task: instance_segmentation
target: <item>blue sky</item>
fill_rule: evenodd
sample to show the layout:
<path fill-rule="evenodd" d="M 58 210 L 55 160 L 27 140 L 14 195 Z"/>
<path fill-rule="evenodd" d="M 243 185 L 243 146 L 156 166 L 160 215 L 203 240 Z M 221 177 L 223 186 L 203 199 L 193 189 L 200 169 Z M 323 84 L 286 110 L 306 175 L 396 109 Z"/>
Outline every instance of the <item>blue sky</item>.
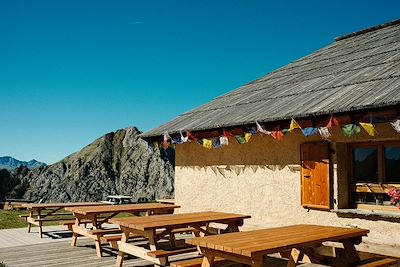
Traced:
<path fill-rule="evenodd" d="M 130 126 L 136 126 L 143 132 L 172 119 L 182 113 L 331 43 L 335 37 L 399 18 L 400 1 L 240 1 L 231 0 L 173 1 L 93 1 L 63 0 L 55 1 L 5 0 L 0 2 L 0 103 L 1 113 L 0 136 L 0 156 L 10 155 L 21 160 L 35 159 L 49 163 L 53 163 L 80 149 L 105 133 Z"/>

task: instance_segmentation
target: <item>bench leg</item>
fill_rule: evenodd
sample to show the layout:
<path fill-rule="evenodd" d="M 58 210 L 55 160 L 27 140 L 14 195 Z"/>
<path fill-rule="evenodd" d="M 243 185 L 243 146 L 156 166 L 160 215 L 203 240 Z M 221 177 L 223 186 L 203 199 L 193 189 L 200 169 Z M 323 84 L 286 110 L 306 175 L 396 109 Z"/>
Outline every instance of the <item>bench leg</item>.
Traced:
<path fill-rule="evenodd" d="M 116 263 L 116 267 L 122 267 L 123 262 L 124 258 L 124 255 L 125 253 L 121 251 L 119 251 L 118 254 Z"/>
<path fill-rule="evenodd" d="M 99 240 L 95 240 L 95 244 L 97 257 L 101 257 L 100 258 L 102 257 L 102 253 L 101 242 Z"/>
<path fill-rule="evenodd" d="M 30 233 L 32 224 L 30 222 L 28 225 L 28 233 Z"/>
<path fill-rule="evenodd" d="M 74 246 L 72 247 L 76 246 L 78 235 L 77 233 L 73 232 L 71 243 L 71 246 Z"/>

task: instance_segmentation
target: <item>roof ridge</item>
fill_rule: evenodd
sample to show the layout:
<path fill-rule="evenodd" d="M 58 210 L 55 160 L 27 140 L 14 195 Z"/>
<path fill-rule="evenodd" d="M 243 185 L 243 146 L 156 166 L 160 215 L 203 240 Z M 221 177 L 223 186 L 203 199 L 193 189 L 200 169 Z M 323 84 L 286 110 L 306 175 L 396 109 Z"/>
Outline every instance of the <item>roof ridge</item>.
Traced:
<path fill-rule="evenodd" d="M 391 26 L 395 25 L 400 24 L 400 19 L 397 19 L 386 23 L 374 26 L 358 31 L 348 34 L 334 38 L 336 42 L 341 40 L 351 38 L 360 35 L 370 32 L 378 30 Z"/>

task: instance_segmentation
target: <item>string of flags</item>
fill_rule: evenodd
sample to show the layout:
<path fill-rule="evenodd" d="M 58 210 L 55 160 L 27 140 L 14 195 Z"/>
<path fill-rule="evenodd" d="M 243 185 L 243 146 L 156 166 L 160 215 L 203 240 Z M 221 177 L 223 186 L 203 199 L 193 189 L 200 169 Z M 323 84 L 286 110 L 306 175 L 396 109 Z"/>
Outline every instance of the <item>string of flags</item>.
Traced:
<path fill-rule="evenodd" d="M 157 141 L 149 145 L 149 148 L 157 149 L 161 146 L 166 150 L 170 145 L 181 144 L 188 142 L 196 142 L 207 149 L 215 149 L 220 148 L 229 144 L 229 138 L 235 139 L 238 144 L 245 144 L 249 142 L 253 135 L 258 134 L 270 136 L 279 142 L 282 141 L 285 134 L 290 133 L 297 129 L 300 129 L 305 137 L 307 137 L 318 134 L 325 140 L 329 140 L 331 136 L 330 130 L 334 127 L 341 127 L 342 134 L 347 137 L 360 134 L 362 128 L 371 136 L 375 136 L 376 130 L 373 124 L 376 123 L 388 122 L 384 117 L 380 117 L 370 116 L 370 123 L 359 122 L 358 124 L 350 124 L 340 125 L 338 121 L 335 117 L 331 116 L 327 125 L 320 127 L 310 127 L 302 128 L 292 117 L 290 124 L 289 129 L 286 129 L 271 131 L 264 129 L 257 120 L 255 123 L 255 127 L 247 128 L 243 135 L 236 135 L 224 129 L 223 128 L 221 136 L 209 139 L 205 138 L 197 139 L 188 129 L 184 134 L 182 130 L 177 136 L 171 137 L 168 132 L 164 132 L 163 141 L 160 145 Z M 400 133 L 400 118 L 389 123 L 396 132 Z"/>

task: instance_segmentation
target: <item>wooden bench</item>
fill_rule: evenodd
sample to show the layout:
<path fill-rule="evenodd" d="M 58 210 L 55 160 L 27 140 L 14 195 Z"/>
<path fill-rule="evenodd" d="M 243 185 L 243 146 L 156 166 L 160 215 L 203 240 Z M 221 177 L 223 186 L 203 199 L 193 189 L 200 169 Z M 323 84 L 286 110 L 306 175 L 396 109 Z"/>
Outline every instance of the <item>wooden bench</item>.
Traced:
<path fill-rule="evenodd" d="M 171 262 L 170 266 L 173 267 L 201 267 L 202 261 L 203 261 L 203 257 L 198 257 L 200 258 L 196 258 L 185 260 L 173 262 Z M 229 265 L 234 264 L 238 264 L 220 257 L 215 257 L 214 261 L 214 265 L 216 266 Z"/>
<path fill-rule="evenodd" d="M 185 248 L 178 249 L 172 250 L 159 250 L 147 252 L 147 255 L 152 257 L 155 258 L 162 258 L 174 255 L 182 254 L 186 253 L 195 252 L 197 251 L 197 247 L 187 247 Z"/>
<path fill-rule="evenodd" d="M 75 223 L 75 220 L 67 220 L 65 221 L 60 221 L 59 225 L 67 226 L 68 230 L 72 231 L 72 227 Z M 80 223 L 84 225 L 86 228 L 86 224 L 93 222 L 90 220 L 81 220 L 81 222 Z"/>
<path fill-rule="evenodd" d="M 100 241 L 103 242 L 109 243 L 110 247 L 114 249 L 118 250 L 118 244 L 117 242 L 121 240 L 122 236 L 122 234 L 118 234 L 120 235 L 116 235 L 102 236 L 100 237 Z M 143 238 L 143 237 L 131 233 L 129 237 L 129 240 L 136 238 Z"/>

